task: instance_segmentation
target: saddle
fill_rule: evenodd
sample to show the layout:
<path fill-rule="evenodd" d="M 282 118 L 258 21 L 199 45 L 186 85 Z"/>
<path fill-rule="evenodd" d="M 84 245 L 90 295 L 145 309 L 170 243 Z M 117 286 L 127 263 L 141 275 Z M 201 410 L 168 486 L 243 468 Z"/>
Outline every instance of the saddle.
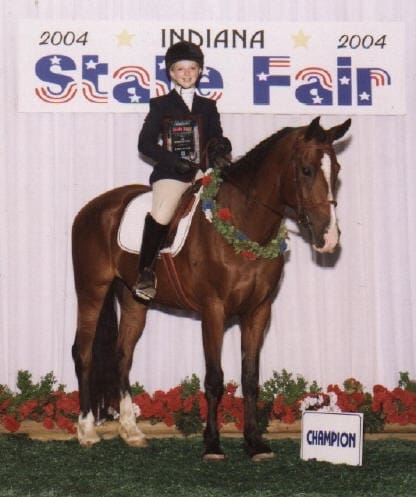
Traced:
<path fill-rule="evenodd" d="M 197 180 L 183 195 L 177 209 L 174 217 L 170 223 L 167 239 L 159 255 L 164 266 L 170 283 L 176 294 L 180 306 L 189 308 L 198 313 L 200 309 L 186 297 L 178 274 L 175 267 L 174 258 L 181 250 L 186 240 L 191 225 L 192 219 L 198 204 L 201 191 L 201 181 Z M 121 220 L 118 235 L 118 244 L 124 250 L 131 253 L 139 254 L 143 228 L 146 213 L 150 211 L 151 205 L 151 195 L 149 191 L 132 200 L 127 206 Z"/>
<path fill-rule="evenodd" d="M 178 227 L 182 219 L 187 218 L 189 215 L 191 221 L 197 204 L 199 200 L 199 193 L 201 186 L 201 180 L 198 180 L 186 190 L 181 199 L 174 216 L 169 225 L 169 229 L 167 238 L 162 250 L 168 249 L 174 245 L 175 238 L 178 232 Z M 181 246 L 182 247 L 188 232 L 187 230 Z"/>
<path fill-rule="evenodd" d="M 139 255 L 140 250 L 144 221 L 146 215 L 151 209 L 151 192 L 149 191 L 140 195 L 132 200 L 126 207 L 121 220 L 118 232 L 118 245 L 125 251 Z M 183 194 L 180 202 L 174 217 L 171 221 L 167 239 L 161 252 L 170 254 L 174 257 L 179 253 L 185 243 L 186 237 L 190 227 L 193 215 L 195 211 L 199 200 L 201 187 L 201 181 L 198 181 Z"/>

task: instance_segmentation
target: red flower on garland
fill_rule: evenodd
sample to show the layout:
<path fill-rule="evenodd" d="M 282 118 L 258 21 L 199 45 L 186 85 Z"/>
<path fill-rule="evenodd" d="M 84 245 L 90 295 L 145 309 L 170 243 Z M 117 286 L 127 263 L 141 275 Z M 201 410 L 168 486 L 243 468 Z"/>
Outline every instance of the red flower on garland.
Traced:
<path fill-rule="evenodd" d="M 244 256 L 244 257 L 250 260 L 256 260 L 257 258 L 256 254 L 247 250 L 245 250 L 240 253 Z"/>
<path fill-rule="evenodd" d="M 231 211 L 227 208 L 220 208 L 217 212 L 217 217 L 222 220 L 227 222 L 231 221 L 232 217 Z"/>
<path fill-rule="evenodd" d="M 212 179 L 211 175 L 207 175 L 203 177 L 201 181 L 203 186 L 206 186 L 212 183 Z"/>

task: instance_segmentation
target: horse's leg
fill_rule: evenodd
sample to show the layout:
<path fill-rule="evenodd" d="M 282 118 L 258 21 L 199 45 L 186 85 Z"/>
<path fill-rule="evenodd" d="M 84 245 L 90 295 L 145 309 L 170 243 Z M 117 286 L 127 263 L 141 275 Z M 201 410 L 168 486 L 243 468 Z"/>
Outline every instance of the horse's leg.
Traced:
<path fill-rule="evenodd" d="M 224 327 L 224 309 L 221 302 L 212 303 L 208 302 L 203 313 L 202 322 L 203 343 L 206 366 L 205 387 L 205 393 L 208 404 L 207 424 L 204 433 L 205 451 L 203 457 L 204 460 L 215 460 L 224 459 L 224 454 L 220 446 L 219 432 L 217 421 L 217 409 L 224 391 L 224 377 L 221 365 L 221 354 L 223 341 Z"/>
<path fill-rule="evenodd" d="M 256 461 L 273 458 L 273 454 L 269 446 L 262 438 L 258 427 L 257 416 L 257 406 L 259 375 L 259 359 L 261 347 L 263 343 L 265 329 L 270 318 L 271 307 L 270 302 L 266 302 L 257 307 L 254 311 L 241 316 L 242 342 L 242 388 L 244 399 L 244 435 L 248 454 Z"/>
<path fill-rule="evenodd" d="M 72 350 L 79 387 L 80 411 L 77 430 L 79 443 L 83 446 L 90 446 L 100 441 L 95 428 L 91 399 L 91 375 L 93 364 L 93 346 L 97 325 L 102 307 L 104 301 L 109 287 L 103 286 L 84 294 L 80 292 L 78 295 L 78 321 L 75 340 Z"/>
<path fill-rule="evenodd" d="M 146 306 L 135 301 L 126 287 L 123 287 L 120 303 L 121 313 L 119 329 L 119 335 L 117 343 L 117 353 L 119 361 L 120 385 L 120 435 L 127 444 L 138 447 L 145 447 L 147 444 L 145 436 L 138 427 L 136 421 L 136 417 L 134 412 L 129 379 L 129 373 L 131 368 L 133 355 L 136 344 L 142 334 L 145 325 L 147 310 Z"/>

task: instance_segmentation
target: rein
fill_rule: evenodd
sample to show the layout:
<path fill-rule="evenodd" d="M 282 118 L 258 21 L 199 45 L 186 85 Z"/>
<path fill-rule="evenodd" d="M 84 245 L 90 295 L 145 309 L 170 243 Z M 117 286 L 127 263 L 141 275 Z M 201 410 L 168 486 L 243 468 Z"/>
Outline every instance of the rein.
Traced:
<path fill-rule="evenodd" d="M 228 183 L 229 183 L 249 198 L 255 203 L 259 205 L 268 210 L 277 216 L 281 217 L 285 217 L 285 209 L 283 205 L 281 208 L 275 209 L 277 208 L 272 207 L 260 200 L 255 196 L 250 194 L 249 190 L 244 190 L 238 183 L 231 179 L 229 175 L 225 174 L 227 173 L 226 169 L 222 169 L 222 175 L 226 178 Z"/>
<path fill-rule="evenodd" d="M 299 176 L 300 164 L 298 143 L 300 139 L 299 139 L 294 149 L 291 162 L 289 164 L 287 169 L 288 171 L 292 165 L 294 169 L 294 178 L 296 193 L 296 207 L 295 211 L 297 216 L 297 222 L 306 226 L 311 224 L 309 217 L 306 210 L 324 205 L 332 205 L 337 206 L 337 200 L 326 200 L 321 202 L 311 203 L 305 203 L 302 196 Z M 279 217 L 287 217 L 287 212 L 284 205 L 277 208 L 272 207 L 250 193 L 249 189 L 244 189 L 226 173 L 228 165 L 223 164 L 221 167 L 222 169 L 222 175 L 226 178 L 228 183 L 232 185 L 255 203 L 260 206 Z M 321 150 L 329 155 L 332 163 L 335 158 L 334 150 L 328 145 L 324 144 L 315 146 L 305 147 L 308 148 Z M 285 176 L 289 173 L 286 171 Z"/>

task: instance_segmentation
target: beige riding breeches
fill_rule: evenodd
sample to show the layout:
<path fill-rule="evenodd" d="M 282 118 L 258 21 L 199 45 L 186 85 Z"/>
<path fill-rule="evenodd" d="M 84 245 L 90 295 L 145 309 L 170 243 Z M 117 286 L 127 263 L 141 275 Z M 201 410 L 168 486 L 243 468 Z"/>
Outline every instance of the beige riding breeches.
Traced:
<path fill-rule="evenodd" d="M 172 179 L 162 179 L 152 183 L 152 205 L 151 214 L 154 220 L 160 224 L 167 225 L 171 220 L 175 212 L 181 198 L 183 194 L 191 184 Z M 198 179 L 203 176 L 203 172 L 199 169 L 194 179 Z"/>

